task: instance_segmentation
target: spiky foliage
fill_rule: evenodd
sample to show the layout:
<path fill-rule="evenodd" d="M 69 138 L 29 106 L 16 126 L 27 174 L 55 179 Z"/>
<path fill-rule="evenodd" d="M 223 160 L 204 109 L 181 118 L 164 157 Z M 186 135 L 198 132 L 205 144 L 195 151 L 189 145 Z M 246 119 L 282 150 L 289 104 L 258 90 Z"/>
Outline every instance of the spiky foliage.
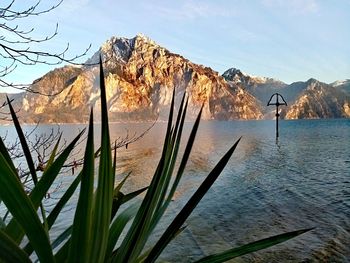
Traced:
<path fill-rule="evenodd" d="M 212 170 L 158 240 L 151 248 L 145 251 L 145 246 L 149 241 L 149 237 L 161 219 L 173 197 L 183 174 L 197 133 L 202 111 L 200 111 L 194 124 L 177 169 L 175 167 L 179 151 L 188 102 L 185 94 L 182 99 L 175 122 L 173 122 L 174 112 L 174 92 L 171 104 L 168 124 L 161 157 L 149 187 L 127 194 L 122 194 L 121 189 L 127 178 L 114 188 L 116 158 L 112 159 L 109 132 L 106 96 L 102 63 L 100 63 L 101 107 L 102 123 L 100 155 L 97 179 L 97 186 L 94 191 L 95 160 L 93 115 L 91 111 L 83 168 L 50 213 L 46 216 L 42 201 L 80 137 L 81 132 L 54 161 L 54 153 L 41 177 L 37 179 L 35 171 L 31 173 L 36 184 L 28 196 L 18 178 L 18 174 L 0 138 L 0 198 L 12 215 L 11 221 L 7 224 L 2 220 L 0 226 L 0 262 L 31 262 L 30 257 L 34 251 L 40 262 L 154 262 L 173 238 L 182 231 L 183 224 L 218 177 L 226 165 L 238 144 L 238 139 Z M 275 236 L 204 258 L 198 262 L 222 262 L 234 257 L 259 250 L 287 240 L 308 231 L 307 229 Z M 80 182 L 79 196 L 72 225 L 67 227 L 56 240 L 50 241 L 50 230 L 65 205 L 75 191 Z M 32 167 L 32 159 L 14 110 L 12 115 L 29 167 Z M 121 211 L 119 207 L 146 190 L 145 197 L 139 202 L 133 202 Z M 24 247 L 20 246 L 26 235 L 28 242 Z M 126 232 L 124 239 L 120 240 L 122 231 Z M 40 208 L 41 218 L 37 216 Z M 59 141 L 54 148 L 55 153 Z M 130 221 L 129 228 L 125 229 Z"/>

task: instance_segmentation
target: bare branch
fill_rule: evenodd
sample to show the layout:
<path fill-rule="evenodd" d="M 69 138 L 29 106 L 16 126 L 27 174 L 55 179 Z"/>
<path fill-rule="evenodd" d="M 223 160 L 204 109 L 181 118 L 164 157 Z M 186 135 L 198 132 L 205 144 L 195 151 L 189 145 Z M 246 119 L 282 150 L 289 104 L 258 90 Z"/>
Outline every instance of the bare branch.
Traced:
<path fill-rule="evenodd" d="M 4 7 L 0 7 L 0 14 L 1 18 L 6 20 L 7 21 L 11 21 L 16 19 L 25 18 L 31 16 L 37 16 L 42 14 L 47 13 L 55 9 L 62 4 L 63 0 L 59 1 L 58 3 L 47 9 L 41 10 L 37 10 L 41 2 L 41 0 L 38 1 L 33 5 L 23 10 L 16 10 L 12 9 L 13 5 L 15 2 L 15 0 L 12 0 L 10 4 Z"/>
<path fill-rule="evenodd" d="M 17 69 L 17 65 L 33 66 L 38 64 L 53 65 L 59 65 L 63 63 L 66 63 L 74 65 L 86 65 L 77 61 L 86 55 L 91 48 L 91 43 L 81 54 L 69 55 L 69 42 L 61 51 L 55 52 L 42 50 L 35 48 L 36 44 L 52 40 L 58 33 L 58 24 L 56 24 L 52 33 L 41 37 L 34 37 L 35 28 L 26 29 L 21 27 L 19 23 L 18 24 L 19 19 L 27 19 L 30 23 L 30 17 L 43 15 L 44 14 L 53 11 L 61 5 L 64 0 L 57 0 L 53 6 L 46 8 L 42 8 L 41 0 L 35 2 L 26 8 L 20 9 L 15 5 L 16 0 L 11 0 L 11 2 L 0 8 L 0 57 L 4 61 L 0 67 L 0 87 L 9 87 L 30 92 L 37 93 L 44 95 L 57 95 L 55 94 L 42 94 L 31 89 L 29 84 L 23 84 L 15 83 L 5 80 L 5 77 L 12 73 Z"/>

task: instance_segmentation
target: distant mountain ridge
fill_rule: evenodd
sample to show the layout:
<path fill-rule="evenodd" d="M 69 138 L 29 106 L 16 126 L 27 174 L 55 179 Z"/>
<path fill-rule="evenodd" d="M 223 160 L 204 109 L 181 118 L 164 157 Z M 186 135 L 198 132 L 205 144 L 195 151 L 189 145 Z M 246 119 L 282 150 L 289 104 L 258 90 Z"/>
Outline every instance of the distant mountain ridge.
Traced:
<path fill-rule="evenodd" d="M 297 99 L 293 103 L 292 105 L 288 107 L 284 114 L 284 118 L 289 119 L 302 119 L 300 118 L 315 119 L 324 118 L 325 115 L 328 118 L 350 118 L 350 94 L 339 88 L 335 87 L 331 85 L 320 82 L 315 79 L 309 79 L 307 82 L 298 84 L 301 91 L 298 95 Z"/>
<path fill-rule="evenodd" d="M 177 54 L 172 53 L 143 35 L 138 35 L 132 39 L 113 37 L 106 42 L 86 63 L 98 63 L 100 54 L 105 61 L 104 67 L 107 90 L 107 98 L 111 121 L 137 121 L 161 119 L 165 119 L 174 87 L 177 103 L 185 90 L 189 96 L 189 117 L 193 119 L 203 104 L 203 118 L 222 120 L 272 118 L 271 109 L 266 108 L 266 103 L 271 94 L 279 92 L 287 99 L 289 106 L 283 110 L 282 116 L 286 118 L 327 118 L 350 117 L 348 89 L 350 82 L 339 82 L 331 85 L 311 80 L 307 82 L 296 82 L 289 85 L 275 79 L 251 76 L 234 68 L 228 70 L 221 76 L 211 68 L 196 64 Z M 49 72 L 32 83 L 31 90 L 46 94 L 59 93 L 55 96 L 41 96 L 35 93 L 24 93 L 14 96 L 16 107 L 21 108 L 20 115 L 22 121 L 29 123 L 40 121 L 44 123 L 87 122 L 90 106 L 98 110 L 99 99 L 99 67 L 95 66 L 65 66 Z"/>
<path fill-rule="evenodd" d="M 231 68 L 223 73 L 223 77 L 228 81 L 239 85 L 256 97 L 261 104 L 265 119 L 273 118 L 275 109 L 272 107 L 267 107 L 266 104 L 272 94 L 277 93 L 281 94 L 285 99 L 288 105 L 287 107 L 281 107 L 281 118 L 290 119 L 303 119 L 336 118 L 350 118 L 350 80 L 339 81 L 329 84 L 324 83 L 312 78 L 305 82 L 300 81 L 289 84 L 270 78 L 260 77 L 256 77 L 246 74 L 235 68 Z"/>

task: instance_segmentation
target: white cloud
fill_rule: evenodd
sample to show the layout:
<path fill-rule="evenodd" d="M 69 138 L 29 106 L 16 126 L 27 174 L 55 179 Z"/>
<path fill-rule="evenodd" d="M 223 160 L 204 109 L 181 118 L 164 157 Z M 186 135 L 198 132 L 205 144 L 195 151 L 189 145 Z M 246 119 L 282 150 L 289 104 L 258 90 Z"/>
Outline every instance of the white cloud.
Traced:
<path fill-rule="evenodd" d="M 262 0 L 262 3 L 266 6 L 270 8 L 275 8 L 284 9 L 286 12 L 294 14 L 298 14 L 317 13 L 319 9 L 319 7 L 317 1 L 318 0 Z"/>

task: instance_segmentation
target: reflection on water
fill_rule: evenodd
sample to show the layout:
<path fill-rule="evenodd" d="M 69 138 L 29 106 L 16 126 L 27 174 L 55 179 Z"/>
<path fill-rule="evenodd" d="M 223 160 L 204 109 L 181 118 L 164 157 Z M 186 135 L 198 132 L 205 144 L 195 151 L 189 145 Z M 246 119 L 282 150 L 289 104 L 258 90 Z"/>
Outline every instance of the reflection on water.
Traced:
<path fill-rule="evenodd" d="M 162 225 L 156 231 L 156 235 L 162 231 L 208 173 L 229 147 L 242 135 L 242 140 L 225 170 L 204 198 L 186 223 L 188 227 L 172 242 L 162 255 L 162 259 L 173 262 L 189 262 L 206 255 L 272 235 L 301 228 L 316 227 L 313 231 L 271 249 L 245 256 L 234 262 L 347 262 L 350 258 L 350 141 L 350 120 L 313 121 L 281 121 L 279 142 L 275 142 L 274 121 L 202 122 L 198 134 L 184 177 Z M 118 181 L 131 171 L 132 173 L 125 186 L 125 193 L 148 185 L 155 170 L 161 151 L 166 124 L 160 122 L 141 140 L 118 152 Z M 125 128 L 129 129 L 131 134 L 135 131 L 142 132 L 150 124 L 112 124 L 110 133 L 116 138 L 125 132 Z M 69 223 L 74 200 L 65 211 L 55 229 L 59 234 Z M 61 128 L 66 134 L 72 134 L 71 129 L 76 130 L 82 126 L 65 126 Z M 185 144 L 192 124 L 186 124 L 182 143 Z M 63 185 L 71 181 L 71 175 L 60 179 Z"/>

